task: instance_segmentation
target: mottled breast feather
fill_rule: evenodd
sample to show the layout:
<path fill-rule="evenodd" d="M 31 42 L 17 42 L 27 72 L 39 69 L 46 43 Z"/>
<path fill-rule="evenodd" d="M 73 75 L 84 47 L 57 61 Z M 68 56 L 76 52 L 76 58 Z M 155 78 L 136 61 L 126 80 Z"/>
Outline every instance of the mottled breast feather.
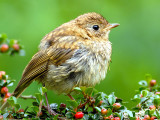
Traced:
<path fill-rule="evenodd" d="M 46 86 L 48 86 L 48 88 L 58 92 L 59 93 L 68 93 L 76 86 L 93 86 L 98 83 L 105 78 L 109 64 L 111 55 L 111 43 L 108 41 L 100 41 L 102 42 L 96 41 L 89 42 L 87 46 L 81 41 L 80 40 L 77 44 L 79 47 L 79 49 L 74 50 L 74 52 L 71 58 L 65 61 L 65 62 L 58 66 L 53 65 L 55 64 L 50 64 L 49 66 L 49 70 L 47 76 L 47 81 L 45 81 Z"/>

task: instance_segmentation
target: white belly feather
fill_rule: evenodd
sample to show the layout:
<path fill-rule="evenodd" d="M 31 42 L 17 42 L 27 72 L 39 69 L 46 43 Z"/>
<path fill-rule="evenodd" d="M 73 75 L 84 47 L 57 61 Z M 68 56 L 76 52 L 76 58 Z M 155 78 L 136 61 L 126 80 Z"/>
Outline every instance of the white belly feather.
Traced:
<path fill-rule="evenodd" d="M 109 64 L 111 55 L 111 51 L 112 51 L 111 47 L 111 43 L 108 41 L 104 41 L 102 42 L 93 42 L 93 45 L 89 46 L 85 46 L 82 44 L 80 45 L 80 49 L 76 50 L 75 53 L 71 59 L 68 59 L 66 62 L 59 66 L 51 65 L 49 66 L 49 70 L 47 76 L 47 80 L 45 83 L 48 88 L 56 91 L 59 93 L 68 93 L 76 86 L 93 86 L 98 83 L 105 78 Z"/>

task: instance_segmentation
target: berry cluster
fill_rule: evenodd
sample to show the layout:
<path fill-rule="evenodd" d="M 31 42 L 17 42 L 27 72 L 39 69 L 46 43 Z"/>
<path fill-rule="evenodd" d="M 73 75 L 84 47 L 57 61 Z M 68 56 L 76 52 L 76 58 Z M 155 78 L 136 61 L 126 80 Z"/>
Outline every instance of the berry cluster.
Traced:
<path fill-rule="evenodd" d="M 8 80 L 8 75 L 6 75 L 5 71 L 0 71 L 0 97 L 1 95 L 0 100 L 0 104 L 2 104 L 7 101 L 7 100 L 11 95 L 11 93 L 9 93 L 8 86 L 11 86 L 13 82 L 14 81 Z M 0 120 L 3 118 L 2 114 L 1 116 L 0 114 Z"/>
<path fill-rule="evenodd" d="M 5 71 L 0 71 L 0 90 L 1 88 L 0 93 L 2 99 L 3 97 L 2 102 L 3 104 L 11 95 L 12 94 L 8 92 L 8 88 L 7 87 L 8 83 L 6 82 L 11 82 L 9 81 L 11 80 L 7 81 L 8 77 L 8 75 L 6 75 Z"/>
<path fill-rule="evenodd" d="M 5 34 L 0 34 L 0 53 L 9 53 L 10 55 L 14 55 L 15 53 L 19 53 L 20 55 L 24 55 L 24 50 L 21 48 L 23 48 L 22 45 L 19 44 L 19 41 L 12 39 L 11 40 L 7 38 L 7 35 Z"/>
<path fill-rule="evenodd" d="M 131 100 L 133 101 L 138 104 L 137 105 L 137 106 L 132 109 L 135 110 L 141 113 L 137 119 L 138 120 L 140 119 L 138 118 L 143 118 L 143 120 L 149 120 L 160 119 L 160 88 L 157 83 L 156 80 L 152 79 L 151 75 L 146 75 L 146 80 L 143 80 L 139 82 L 140 87 L 141 86 L 137 92 L 136 90 L 136 93 L 133 99 Z"/>

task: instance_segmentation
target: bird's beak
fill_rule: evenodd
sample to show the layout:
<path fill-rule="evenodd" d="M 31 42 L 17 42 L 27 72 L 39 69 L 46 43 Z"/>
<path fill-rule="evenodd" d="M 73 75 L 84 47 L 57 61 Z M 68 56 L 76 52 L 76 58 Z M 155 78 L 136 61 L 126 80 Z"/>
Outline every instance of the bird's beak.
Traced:
<path fill-rule="evenodd" d="M 111 29 L 116 27 L 120 25 L 121 24 L 115 23 L 113 23 L 109 25 L 110 30 Z"/>

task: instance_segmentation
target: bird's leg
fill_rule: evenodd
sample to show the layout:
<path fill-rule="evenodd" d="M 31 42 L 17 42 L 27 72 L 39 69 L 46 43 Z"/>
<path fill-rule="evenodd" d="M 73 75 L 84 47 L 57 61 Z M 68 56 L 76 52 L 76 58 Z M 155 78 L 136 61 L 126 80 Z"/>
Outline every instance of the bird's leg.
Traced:
<path fill-rule="evenodd" d="M 47 105 L 47 106 L 48 107 L 44 106 L 46 110 L 47 109 L 50 115 L 55 115 L 53 116 L 57 115 L 57 113 L 53 111 L 50 107 L 47 96 L 47 92 L 44 93 Z M 43 87 L 45 87 L 45 84 L 43 84 Z"/>
<path fill-rule="evenodd" d="M 72 100 L 76 100 L 69 94 L 66 95 Z"/>
<path fill-rule="evenodd" d="M 49 114 L 54 115 L 54 116 L 58 114 L 57 113 L 53 111 L 50 107 L 47 96 L 47 93 L 46 92 L 44 93 L 47 105 L 47 109 L 49 113 Z"/>

